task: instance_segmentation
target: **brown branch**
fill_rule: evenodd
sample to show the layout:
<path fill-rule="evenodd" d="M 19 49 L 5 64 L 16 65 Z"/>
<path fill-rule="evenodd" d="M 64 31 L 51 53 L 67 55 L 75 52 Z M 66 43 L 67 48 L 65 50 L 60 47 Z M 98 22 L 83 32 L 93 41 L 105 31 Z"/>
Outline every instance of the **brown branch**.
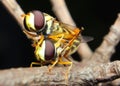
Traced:
<path fill-rule="evenodd" d="M 68 67 L 56 67 L 50 72 L 48 72 L 48 68 L 45 66 L 41 67 L 31 68 L 24 68 L 12 69 L 4 70 L 0 71 L 0 85 L 5 86 L 19 86 L 34 85 L 47 86 L 45 85 L 54 86 L 62 86 L 66 85 L 65 79 L 65 75 L 67 68 Z M 112 81 L 118 78 L 120 78 L 120 61 L 116 61 L 116 62 L 109 63 L 97 65 L 92 65 L 88 67 L 80 68 L 80 64 L 74 65 L 74 66 L 70 72 L 68 79 L 69 81 L 68 85 L 71 86 L 76 85 L 87 86 L 85 85 L 93 86 L 98 84 L 104 82 Z M 120 86 L 120 83 L 119 84 Z"/>
<path fill-rule="evenodd" d="M 52 8 L 55 14 L 59 20 L 67 24 L 69 24 L 75 26 L 76 26 L 76 25 L 70 14 L 68 10 L 65 2 L 63 1 L 65 0 L 56 0 L 58 1 L 54 0 L 50 0 L 53 7 L 54 8 Z M 60 4 L 57 4 L 58 3 Z M 58 9 L 59 9 L 59 10 L 58 11 Z"/>
<path fill-rule="evenodd" d="M 52 4 L 54 13 L 55 13 L 59 20 L 63 22 L 71 25 L 76 26 L 76 25 L 73 20 L 69 12 L 65 3 L 65 0 L 50 0 Z M 78 49 L 78 53 L 80 54 L 82 59 L 84 60 L 89 59 L 89 58 L 92 54 L 92 52 L 90 48 L 89 48 L 87 43 L 81 43 Z M 58 3 L 60 4 L 57 4 Z"/>
<path fill-rule="evenodd" d="M 118 43 L 120 40 L 120 17 L 119 15 L 115 22 L 110 28 L 110 32 L 105 36 L 103 41 L 101 45 L 97 48 L 92 57 L 91 60 L 92 61 L 97 62 L 95 61 L 100 62 L 109 62 L 112 55 L 115 51 L 115 48 Z"/>
<path fill-rule="evenodd" d="M 25 13 L 23 11 L 21 8 L 16 1 L 17 0 L 0 0 L 0 1 L 3 5 L 13 17 L 17 22 L 20 26 L 22 30 L 23 28 L 24 30 L 23 22 L 23 18 L 20 16 Z"/>

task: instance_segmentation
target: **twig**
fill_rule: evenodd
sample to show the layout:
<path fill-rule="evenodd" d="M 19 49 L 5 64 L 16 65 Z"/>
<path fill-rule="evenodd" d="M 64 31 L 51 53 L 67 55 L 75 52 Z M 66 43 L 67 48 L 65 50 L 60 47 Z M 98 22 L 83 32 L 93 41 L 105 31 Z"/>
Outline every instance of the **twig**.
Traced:
<path fill-rule="evenodd" d="M 10 13 L 20 26 L 22 30 L 23 28 L 24 30 L 23 22 L 23 18 L 20 16 L 25 13 L 23 11 L 21 8 L 16 1 L 17 0 L 0 0 L 0 1 L 8 11 Z"/>
<path fill-rule="evenodd" d="M 63 1 L 65 0 L 56 0 L 58 1 L 54 0 L 50 0 L 53 7 L 52 8 L 55 14 L 59 20 L 67 24 L 69 24 L 75 26 L 76 26 L 76 25 L 70 14 L 68 10 L 65 2 Z M 57 4 L 58 3 L 60 4 Z M 59 9 L 59 10 L 58 11 L 58 9 Z"/>
<path fill-rule="evenodd" d="M 93 55 L 91 59 L 91 61 L 97 62 L 101 62 L 99 63 L 104 62 L 109 62 L 110 60 L 110 58 L 115 51 L 115 48 L 118 43 L 120 40 L 120 17 L 119 15 L 115 22 L 110 28 L 110 32 L 105 36 L 103 41 L 101 45 L 97 48 Z"/>
<path fill-rule="evenodd" d="M 54 13 L 55 13 L 59 20 L 63 22 L 71 25 L 76 26 L 76 25 L 73 20 L 67 8 L 64 0 L 50 0 L 52 4 Z M 84 60 L 89 59 L 92 54 L 92 52 L 90 48 L 89 48 L 87 43 L 81 43 L 78 49 L 78 53 L 80 54 L 82 59 Z"/>
<path fill-rule="evenodd" d="M 64 86 L 66 85 L 65 80 L 65 74 L 67 67 L 56 67 L 50 72 L 48 72 L 48 68 L 46 67 L 42 67 L 38 68 L 24 68 L 12 69 L 4 70 L 0 71 L 0 85 L 5 86 L 23 86 L 35 85 L 46 86 L 46 85 L 53 86 Z M 104 64 L 96 65 L 83 68 L 80 68 L 79 65 L 73 65 L 77 67 L 73 67 L 68 78 L 69 82 L 70 83 L 66 83 L 70 86 L 76 85 L 85 86 L 93 86 L 98 84 L 102 82 L 106 82 L 116 80 L 114 79 L 120 78 L 120 61 L 116 61 L 116 62 Z"/>

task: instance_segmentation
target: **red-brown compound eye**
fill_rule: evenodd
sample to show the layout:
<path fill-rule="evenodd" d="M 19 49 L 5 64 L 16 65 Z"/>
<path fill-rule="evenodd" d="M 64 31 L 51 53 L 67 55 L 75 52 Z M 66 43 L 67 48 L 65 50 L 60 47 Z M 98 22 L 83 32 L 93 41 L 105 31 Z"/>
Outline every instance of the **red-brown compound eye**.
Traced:
<path fill-rule="evenodd" d="M 43 29 L 44 25 L 44 17 L 41 11 L 39 11 L 35 10 L 34 12 L 33 10 L 34 18 L 34 22 L 36 30 L 37 31 L 41 31 Z"/>
<path fill-rule="evenodd" d="M 45 40 L 45 60 L 48 60 L 55 59 L 55 48 L 53 43 L 49 40 Z"/>
<path fill-rule="evenodd" d="M 27 31 L 28 29 L 28 31 L 41 32 L 44 28 L 44 22 L 45 22 L 43 13 L 41 11 L 35 10 L 30 12 L 25 16 L 24 21 L 24 25 Z"/>

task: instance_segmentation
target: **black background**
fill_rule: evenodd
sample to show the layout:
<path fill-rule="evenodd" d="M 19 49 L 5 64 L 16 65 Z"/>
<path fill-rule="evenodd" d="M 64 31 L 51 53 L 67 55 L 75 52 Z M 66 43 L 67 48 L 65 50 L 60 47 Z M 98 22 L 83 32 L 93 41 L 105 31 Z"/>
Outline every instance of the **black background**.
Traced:
<path fill-rule="evenodd" d="M 120 11 L 120 1 L 118 0 L 111 0 L 104 2 L 106 1 L 98 0 L 66 0 L 66 2 L 71 14 L 77 25 L 79 27 L 83 26 L 85 29 L 82 34 L 94 37 L 94 40 L 88 43 L 90 47 L 91 47 L 93 51 L 100 45 L 104 35 L 108 33 L 109 29 L 109 27 L 113 24 L 117 17 L 117 15 Z M 2 5 L 1 3 L 0 5 L 0 69 L 2 69 L 14 67 L 28 67 L 31 62 L 36 60 L 35 59 L 34 54 L 34 50 L 31 46 L 31 42 L 27 39 L 25 35 L 22 31 L 19 26 L 9 13 L 6 10 Z M 50 2 L 48 1 L 50 0 L 17 0 L 17 1 L 25 12 L 27 12 L 35 9 L 40 10 L 54 16 L 55 17 L 54 13 L 52 11 L 52 7 Z M 113 55 L 111 60 L 114 61 L 112 60 L 120 59 L 120 55 L 119 51 L 120 47 L 120 43 L 116 48 L 116 53 Z"/>

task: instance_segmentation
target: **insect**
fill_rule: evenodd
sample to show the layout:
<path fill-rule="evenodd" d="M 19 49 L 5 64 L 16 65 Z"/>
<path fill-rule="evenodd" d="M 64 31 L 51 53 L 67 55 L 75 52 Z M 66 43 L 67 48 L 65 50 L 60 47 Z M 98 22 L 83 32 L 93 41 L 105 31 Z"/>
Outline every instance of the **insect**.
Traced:
<path fill-rule="evenodd" d="M 21 16 L 24 16 L 24 25 L 25 29 L 23 31 L 27 36 L 28 38 L 32 39 L 33 43 L 32 46 L 35 47 L 35 51 L 34 51 L 36 58 L 38 62 L 33 62 L 32 61 L 31 66 L 35 65 L 39 65 L 52 64 L 49 68 L 50 71 L 56 64 L 70 65 L 68 71 L 71 69 L 72 65 L 72 63 L 70 59 L 69 60 L 69 56 L 75 52 L 76 52 L 77 49 L 82 40 L 84 40 L 86 42 L 91 40 L 92 39 L 88 37 L 88 39 L 86 40 L 82 39 L 81 32 L 83 30 L 76 27 L 72 26 L 69 25 L 58 21 L 53 17 L 48 14 L 42 12 L 37 10 L 35 10 Z M 64 58 L 68 61 L 63 61 L 63 59 Z"/>

